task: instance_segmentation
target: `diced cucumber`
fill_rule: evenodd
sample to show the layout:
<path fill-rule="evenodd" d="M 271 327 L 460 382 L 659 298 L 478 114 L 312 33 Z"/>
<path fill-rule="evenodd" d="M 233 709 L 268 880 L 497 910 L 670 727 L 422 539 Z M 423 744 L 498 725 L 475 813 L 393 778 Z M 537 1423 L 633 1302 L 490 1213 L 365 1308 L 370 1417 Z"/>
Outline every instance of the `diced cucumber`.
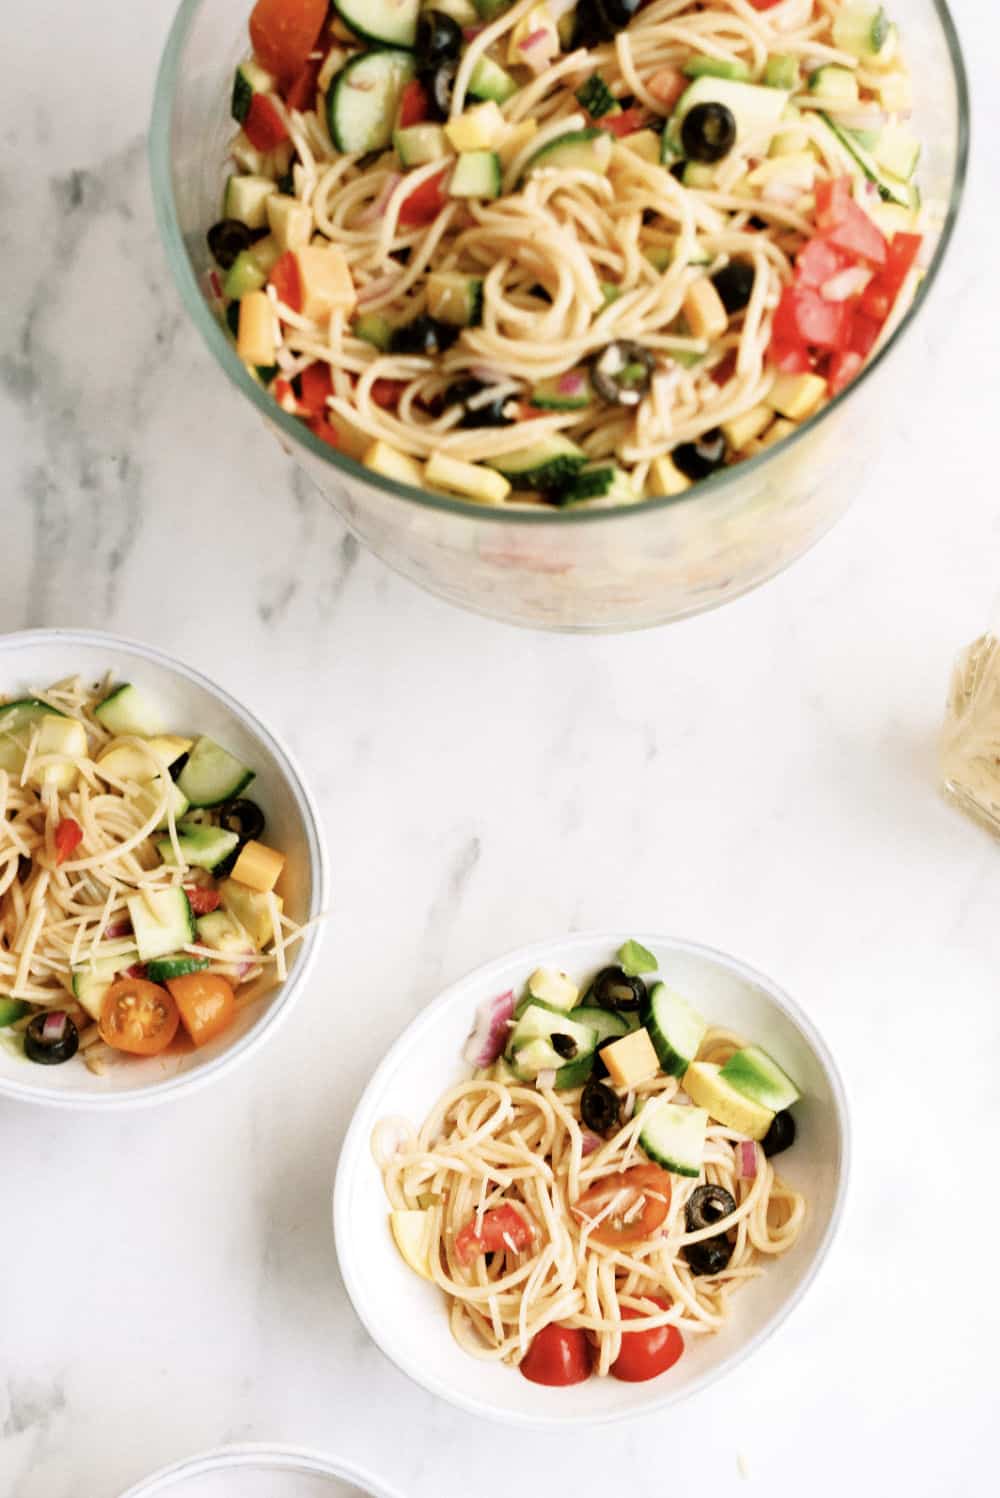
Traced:
<path fill-rule="evenodd" d="M 254 779 L 254 773 L 207 736 L 197 740 L 178 779 L 178 785 L 193 807 L 213 807 L 237 796 Z"/>
<path fill-rule="evenodd" d="M 912 188 L 907 184 L 899 181 L 881 168 L 870 152 L 866 150 L 851 132 L 838 125 L 833 116 L 817 112 L 817 118 L 829 132 L 832 139 L 839 149 L 840 158 L 847 170 L 855 177 L 873 182 L 884 200 L 908 208 L 913 206 Z"/>
<path fill-rule="evenodd" d="M 396 130 L 393 135 L 393 145 L 404 167 L 412 168 L 445 158 L 451 153 L 442 125 L 423 123 Z"/>
<path fill-rule="evenodd" d="M 884 7 L 865 4 L 849 4 L 838 8 L 833 21 L 833 39 L 836 47 L 866 61 L 876 59 L 885 60 L 890 47 L 894 47 L 894 27 L 890 21 Z"/>
<path fill-rule="evenodd" d="M 620 104 L 602 77 L 595 73 L 582 84 L 576 91 L 575 97 L 592 119 L 602 118 L 612 113 L 620 113 Z"/>
<path fill-rule="evenodd" d="M 477 326 L 482 322 L 483 280 L 455 272 L 432 272 L 427 278 L 427 304 L 429 314 L 440 321 L 456 326 Z"/>
<path fill-rule="evenodd" d="M 679 99 L 664 134 L 676 151 L 680 151 L 681 127 L 684 119 L 693 107 L 707 103 L 722 104 L 730 110 L 736 123 L 737 143 L 741 144 L 749 137 L 777 125 L 788 101 L 788 91 L 774 87 L 704 76 L 695 80 Z"/>
<path fill-rule="evenodd" d="M 277 192 L 276 182 L 270 178 L 254 175 L 233 175 L 228 179 L 224 196 L 223 212 L 225 217 L 239 220 L 252 230 L 267 227 L 267 199 Z"/>
<path fill-rule="evenodd" d="M 730 61 L 704 56 L 695 56 L 686 63 L 682 70 L 685 75 L 693 79 L 705 76 L 721 78 L 741 82 L 750 82 L 751 73 L 747 63 L 740 61 Z"/>
<path fill-rule="evenodd" d="M 219 888 L 223 906 L 243 928 L 258 950 L 262 949 L 273 939 L 274 933 L 269 900 L 267 896 L 229 878 L 224 880 Z M 279 911 L 282 907 L 282 897 L 276 897 Z"/>
<path fill-rule="evenodd" d="M 197 920 L 197 943 L 229 955 L 247 955 L 247 937 L 225 909 L 208 913 Z"/>
<path fill-rule="evenodd" d="M 563 487 L 586 462 L 586 453 L 568 438 L 556 433 L 539 439 L 525 447 L 487 461 L 489 466 L 505 476 L 515 489 L 548 490 Z"/>
<path fill-rule="evenodd" d="M 36 698 L 24 698 L 3 705 L 0 709 L 0 769 L 19 775 L 23 768 L 33 728 L 46 716 L 65 716 L 56 709 Z"/>
<path fill-rule="evenodd" d="M 13 999 L 7 996 L 0 996 L 0 1028 L 6 1028 L 13 1024 L 30 1011 L 30 1005 L 24 1001 Z"/>
<path fill-rule="evenodd" d="M 857 103 L 860 97 L 857 77 L 853 71 L 845 67 L 834 65 L 825 65 L 815 70 L 810 76 L 808 83 L 809 90 L 815 97 L 839 103 L 850 104 Z"/>
<path fill-rule="evenodd" d="M 140 960 L 144 962 L 169 954 L 194 941 L 195 933 L 194 919 L 186 892 L 180 886 L 133 896 L 127 902 Z"/>
<path fill-rule="evenodd" d="M 267 277 L 284 251 L 276 238 L 273 234 L 269 234 L 255 242 L 247 252 L 261 271 Z"/>
<path fill-rule="evenodd" d="M 362 39 L 377 44 L 411 49 L 415 42 L 420 0 L 334 0 L 335 9 L 350 30 Z"/>
<path fill-rule="evenodd" d="M 700 1175 L 704 1157 L 705 1138 L 709 1116 L 704 1108 L 672 1104 L 655 1097 L 643 1101 L 640 1111 L 642 1124 L 638 1141 L 651 1160 L 669 1171 L 685 1177 L 696 1178 Z"/>
<path fill-rule="evenodd" d="M 277 80 L 254 60 L 246 60 L 239 65 L 235 71 L 231 102 L 231 112 L 234 119 L 241 125 L 245 122 L 254 94 L 274 92 Z"/>
<path fill-rule="evenodd" d="M 187 866 L 203 868 L 211 872 L 219 871 L 239 845 L 238 834 L 210 824 L 183 822 L 177 826 L 178 844 L 182 859 Z M 156 846 L 162 861 L 169 866 L 178 866 L 171 840 L 167 837 L 158 840 Z"/>
<path fill-rule="evenodd" d="M 887 126 L 879 135 L 872 149 L 873 159 L 881 169 L 902 181 L 909 181 L 915 172 L 921 153 L 921 143 L 907 131 L 899 127 Z"/>
<path fill-rule="evenodd" d="M 575 379 L 571 382 L 566 376 L 554 377 L 540 381 L 533 389 L 529 403 L 538 410 L 570 411 L 584 409 L 591 404 L 593 397 L 588 375 L 585 370 L 571 371 Z M 571 383 L 575 388 L 560 388 Z"/>
<path fill-rule="evenodd" d="M 721 1069 L 721 1077 L 738 1092 L 773 1112 L 779 1112 L 792 1106 L 801 1096 L 799 1090 L 778 1064 L 758 1046 L 751 1045 L 735 1052 Z"/>
<path fill-rule="evenodd" d="M 637 497 L 629 475 L 612 460 L 604 459 L 587 464 L 578 470 L 560 497 L 560 501 L 565 507 L 598 501 L 607 506 L 635 503 Z"/>
<path fill-rule="evenodd" d="M 402 91 L 415 74 L 415 64 L 411 53 L 396 49 L 361 52 L 351 57 L 334 77 L 327 92 L 327 111 L 330 134 L 337 149 L 346 153 L 364 153 L 384 149 L 389 145 Z"/>
<path fill-rule="evenodd" d="M 576 1022 L 594 1029 L 597 1035 L 597 1045 L 598 1049 L 607 1040 L 620 1039 L 629 1033 L 632 1027 L 625 1016 L 603 1008 L 581 1005 L 572 1011 L 572 1017 Z"/>
<path fill-rule="evenodd" d="M 377 313 L 367 313 L 357 317 L 352 325 L 353 335 L 382 351 L 389 349 L 393 325 L 383 316 Z"/>
<path fill-rule="evenodd" d="M 653 988 L 642 1016 L 643 1022 L 650 1036 L 664 1072 L 669 1075 L 682 1076 L 696 1056 L 708 1024 L 688 1001 L 660 982 Z"/>
<path fill-rule="evenodd" d="M 167 776 L 167 805 L 155 830 L 159 831 L 167 828 L 169 824 L 168 812 L 172 812 L 176 824 L 189 809 L 189 801 L 172 778 Z M 143 788 L 150 798 L 146 815 L 150 814 L 158 803 L 162 794 L 161 777 L 156 776 L 144 783 Z"/>
<path fill-rule="evenodd" d="M 162 722 L 158 712 L 140 690 L 128 682 L 118 687 L 95 707 L 94 715 L 111 734 L 118 735 L 136 735 L 144 737 L 154 737 L 162 732 Z"/>
<path fill-rule="evenodd" d="M 93 961 L 72 968 L 72 985 L 74 996 L 94 1021 L 99 1020 L 107 991 L 118 976 L 134 964 L 139 956 L 137 950 L 131 949 L 110 957 L 98 957 Z"/>
<path fill-rule="evenodd" d="M 765 86 L 792 91 L 798 88 L 800 80 L 799 62 L 795 56 L 786 54 L 774 54 L 768 58 L 763 75 L 763 82 Z"/>
<path fill-rule="evenodd" d="M 497 153 L 490 150 L 473 150 L 460 153 L 448 185 L 449 196 L 460 198 L 495 198 L 500 195 L 502 178 L 501 162 Z"/>
<path fill-rule="evenodd" d="M 473 69 L 468 86 L 468 92 L 471 97 L 482 100 L 491 100 L 502 105 L 518 91 L 519 86 L 515 79 L 500 65 L 484 54 L 478 60 Z"/>
<path fill-rule="evenodd" d="M 185 976 L 205 969 L 210 966 L 210 959 L 184 954 L 175 954 L 154 960 L 148 964 L 147 974 L 149 981 L 162 984 L 168 980 Z"/>
<path fill-rule="evenodd" d="M 533 1082 L 541 1072 L 554 1071 L 556 1088 L 563 1089 L 580 1085 L 591 1073 L 598 1035 L 595 1030 L 545 1006 L 533 1003 L 526 1008 L 511 1033 L 505 1057 L 520 1080 Z M 567 1058 L 553 1044 L 553 1036 L 566 1037 L 562 1044 L 576 1046 L 576 1054 Z"/>
<path fill-rule="evenodd" d="M 541 148 L 531 156 L 525 166 L 523 175 L 542 168 L 557 168 L 569 170 L 585 170 L 606 176 L 612 155 L 613 139 L 609 133 L 596 127 L 589 127 L 581 130 L 567 132 Z"/>
<path fill-rule="evenodd" d="M 238 303 L 240 299 L 252 292 L 260 290 L 266 285 L 267 273 L 263 271 L 252 253 L 252 248 L 241 252 L 236 258 L 226 274 L 223 283 L 223 291 L 225 296 Z"/>

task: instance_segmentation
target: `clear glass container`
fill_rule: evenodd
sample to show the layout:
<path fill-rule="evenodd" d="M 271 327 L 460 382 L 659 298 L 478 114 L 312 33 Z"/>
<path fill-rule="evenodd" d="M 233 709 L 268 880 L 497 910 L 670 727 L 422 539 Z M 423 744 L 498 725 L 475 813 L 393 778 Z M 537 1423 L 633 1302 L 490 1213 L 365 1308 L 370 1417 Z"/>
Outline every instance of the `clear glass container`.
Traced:
<path fill-rule="evenodd" d="M 250 0 L 183 0 L 168 38 L 158 78 L 149 143 L 157 218 L 169 262 L 186 307 L 221 368 L 259 412 L 364 544 L 397 571 L 437 595 L 467 609 L 524 626 L 575 631 L 615 631 L 652 626 L 724 604 L 773 577 L 819 540 L 847 508 L 878 435 L 880 412 L 896 349 L 933 288 L 952 231 L 964 180 L 968 139 L 968 100 L 963 60 L 951 15 L 941 0 L 894 0 L 914 81 L 916 131 L 925 144 L 919 174 L 925 197 L 941 204 L 944 221 L 933 259 L 912 307 L 893 338 L 851 385 L 783 444 L 697 485 L 680 497 L 656 499 L 615 510 L 492 509 L 416 489 L 372 474 L 317 439 L 249 377 L 202 291 L 211 265 L 204 234 L 217 216 L 233 124 L 229 112 L 232 71 L 246 49 Z"/>

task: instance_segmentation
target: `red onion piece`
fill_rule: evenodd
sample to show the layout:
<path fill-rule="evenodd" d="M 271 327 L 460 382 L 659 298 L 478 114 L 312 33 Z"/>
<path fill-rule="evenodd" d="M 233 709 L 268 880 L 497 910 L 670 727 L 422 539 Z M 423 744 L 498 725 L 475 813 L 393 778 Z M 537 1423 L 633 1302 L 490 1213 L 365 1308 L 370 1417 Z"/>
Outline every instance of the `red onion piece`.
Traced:
<path fill-rule="evenodd" d="M 556 1071 L 553 1069 L 544 1069 L 536 1076 L 536 1085 L 539 1090 L 546 1090 L 554 1088 L 556 1079 Z"/>
<path fill-rule="evenodd" d="M 466 42 L 471 42 L 485 29 L 485 25 L 476 25 L 463 28 L 463 37 Z"/>
<path fill-rule="evenodd" d="M 514 1010 L 514 998 L 513 989 L 483 1003 L 477 1010 L 475 1023 L 462 1054 L 474 1067 L 490 1066 L 501 1054 L 505 1047 Z"/>
<path fill-rule="evenodd" d="M 600 1137 L 589 1131 L 582 1131 L 582 1153 L 583 1157 L 587 1157 L 597 1151 L 601 1146 L 603 1142 Z"/>
<path fill-rule="evenodd" d="M 356 222 L 357 227 L 369 227 L 379 221 L 383 216 L 390 197 L 403 178 L 401 173 L 393 172 L 388 177 L 381 191 L 371 204 L 358 215 Z"/>
<path fill-rule="evenodd" d="M 42 1030 L 42 1036 L 44 1041 L 53 1043 L 62 1040 L 66 1030 L 67 1016 L 64 1011 L 55 1011 L 46 1015 Z"/>
<path fill-rule="evenodd" d="M 844 269 L 827 280 L 821 287 L 821 293 L 824 299 L 833 302 L 843 302 L 859 295 L 863 292 L 872 278 L 872 272 L 864 267 L 855 266 Z"/>
<path fill-rule="evenodd" d="M 757 1171 L 757 1155 L 756 1146 L 752 1140 L 740 1140 L 739 1145 L 739 1176 L 743 1179 L 752 1179 L 756 1177 Z"/>
<path fill-rule="evenodd" d="M 131 921 L 127 917 L 117 919 L 106 927 L 103 933 L 103 938 L 109 940 L 118 939 L 131 933 L 132 929 Z"/>
<path fill-rule="evenodd" d="M 404 272 L 400 270 L 375 279 L 359 290 L 357 298 L 358 305 L 362 305 L 392 290 L 401 278 Z"/>

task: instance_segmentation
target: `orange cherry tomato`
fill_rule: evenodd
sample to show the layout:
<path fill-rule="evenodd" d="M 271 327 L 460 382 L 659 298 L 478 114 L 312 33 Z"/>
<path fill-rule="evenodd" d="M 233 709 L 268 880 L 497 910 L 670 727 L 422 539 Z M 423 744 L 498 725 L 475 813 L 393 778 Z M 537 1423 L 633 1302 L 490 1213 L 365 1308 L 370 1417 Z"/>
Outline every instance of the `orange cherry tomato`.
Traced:
<path fill-rule="evenodd" d="M 176 1004 L 168 991 L 161 986 L 139 978 L 124 978 L 111 985 L 103 1002 L 99 1026 L 102 1039 L 114 1049 L 141 1056 L 153 1056 L 166 1049 L 175 1036 L 180 1018 Z"/>
<path fill-rule="evenodd" d="M 621 1381 L 642 1382 L 660 1375 L 676 1363 L 684 1352 L 684 1340 L 676 1325 L 668 1325 L 646 1331 L 623 1332 L 620 1354 L 609 1370 L 613 1376 Z M 654 1309 L 646 1312 L 622 1306 L 619 1311 L 623 1320 L 638 1319 L 656 1314 Z M 657 1296 L 645 1296 L 658 1308 L 668 1311 L 671 1303 L 668 1299 Z"/>
<path fill-rule="evenodd" d="M 304 67 L 319 38 L 328 10 L 328 0 L 257 0 L 250 19 L 250 36 L 254 51 L 262 66 L 285 82 L 292 82 Z"/>
<path fill-rule="evenodd" d="M 181 1020 L 195 1046 L 202 1046 L 228 1028 L 235 1016 L 235 999 L 232 985 L 220 975 L 203 972 L 199 972 L 167 980 L 167 985 L 179 1011 Z"/>
<path fill-rule="evenodd" d="M 625 1246 L 648 1240 L 666 1219 L 671 1201 L 671 1183 L 669 1173 L 655 1165 L 646 1164 L 602 1178 L 581 1197 L 572 1209 L 575 1216 L 586 1226 L 587 1221 L 595 1219 L 614 1202 L 614 1207 L 589 1234 L 592 1241 L 611 1247 Z"/>

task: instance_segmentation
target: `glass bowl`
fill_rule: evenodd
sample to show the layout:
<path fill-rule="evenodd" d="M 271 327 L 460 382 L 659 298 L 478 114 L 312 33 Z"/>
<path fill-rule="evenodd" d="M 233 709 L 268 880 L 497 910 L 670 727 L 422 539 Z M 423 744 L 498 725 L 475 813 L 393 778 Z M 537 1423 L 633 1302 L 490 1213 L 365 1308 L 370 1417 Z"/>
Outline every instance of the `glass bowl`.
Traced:
<path fill-rule="evenodd" d="M 245 370 L 202 290 L 212 265 L 204 234 L 217 217 L 233 123 L 228 112 L 232 71 L 246 49 L 250 0 L 182 0 L 160 64 L 151 128 L 150 153 L 156 213 L 171 269 L 189 313 L 223 371 L 260 413 L 360 541 L 394 569 L 436 595 L 469 610 L 528 627 L 596 632 L 648 627 L 719 606 L 773 577 L 819 540 L 847 508 L 875 444 L 891 357 L 932 289 L 948 245 L 961 197 L 967 157 L 969 106 L 964 65 L 953 21 L 943 0 L 895 0 L 892 12 L 901 25 L 916 96 L 915 129 L 925 145 L 919 174 L 925 196 L 942 206 L 943 226 L 927 275 L 899 330 L 854 382 L 787 441 L 694 487 L 680 497 L 652 499 L 621 509 L 572 511 L 491 508 L 427 492 L 375 475 L 321 442 L 296 418 L 285 414 Z"/>

